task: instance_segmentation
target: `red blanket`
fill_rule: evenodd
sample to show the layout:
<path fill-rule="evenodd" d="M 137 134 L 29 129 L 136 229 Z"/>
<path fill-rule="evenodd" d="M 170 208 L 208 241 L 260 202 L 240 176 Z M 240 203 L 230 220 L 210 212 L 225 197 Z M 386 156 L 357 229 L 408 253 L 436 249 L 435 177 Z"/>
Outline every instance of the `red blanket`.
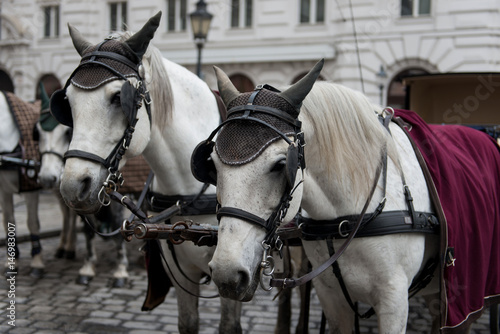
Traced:
<path fill-rule="evenodd" d="M 433 180 L 446 218 L 447 228 L 447 244 L 443 252 L 450 248 L 454 250 L 454 265 L 446 265 L 442 268 L 447 301 L 447 314 L 444 322 L 443 331 L 451 331 L 468 321 L 474 320 L 479 317 L 484 307 L 500 302 L 500 149 L 494 140 L 485 133 L 464 126 L 452 125 L 428 125 L 414 112 L 401 110 L 397 110 L 395 115 L 413 126 L 409 134 L 416 143 L 424 158 Z"/>

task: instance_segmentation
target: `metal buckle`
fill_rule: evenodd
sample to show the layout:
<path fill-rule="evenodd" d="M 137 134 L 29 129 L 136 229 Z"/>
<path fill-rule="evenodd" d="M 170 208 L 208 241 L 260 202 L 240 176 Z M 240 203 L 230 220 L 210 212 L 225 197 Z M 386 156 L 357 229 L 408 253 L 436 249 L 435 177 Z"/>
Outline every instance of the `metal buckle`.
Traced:
<path fill-rule="evenodd" d="M 345 238 L 349 236 L 349 233 L 342 232 L 342 227 L 344 223 L 349 223 L 349 221 L 347 220 L 342 220 L 344 221 L 340 222 L 338 229 L 338 232 L 341 237 Z"/>

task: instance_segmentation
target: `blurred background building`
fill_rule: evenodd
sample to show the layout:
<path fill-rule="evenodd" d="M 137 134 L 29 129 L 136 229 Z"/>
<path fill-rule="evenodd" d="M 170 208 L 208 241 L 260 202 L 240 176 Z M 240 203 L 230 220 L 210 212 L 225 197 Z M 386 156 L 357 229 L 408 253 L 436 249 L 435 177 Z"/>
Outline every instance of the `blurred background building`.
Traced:
<path fill-rule="evenodd" d="M 279 87 L 293 83 L 301 77 L 321 58 L 325 58 L 326 64 L 322 72 L 322 78 L 340 83 L 364 92 L 375 102 L 396 107 L 404 107 L 406 93 L 402 81 L 405 76 L 426 73 L 485 72 L 500 72 L 500 0 L 205 0 L 41 0 L 0 0 L 0 89 L 13 91 L 26 100 L 35 100 L 38 82 L 43 81 L 49 93 L 62 85 L 78 64 L 80 58 L 74 49 L 67 28 L 68 22 L 78 28 L 89 41 L 97 43 L 114 30 L 138 31 L 146 20 L 159 11 L 163 11 L 162 22 L 152 42 L 165 57 L 186 67 L 196 73 L 198 58 L 197 44 L 194 39 L 190 16 L 200 4 L 206 4 L 206 11 L 213 15 L 207 38 L 202 40 L 201 76 L 212 89 L 216 88 L 212 65 L 221 66 L 241 91 L 251 90 L 256 84 L 268 83 Z"/>

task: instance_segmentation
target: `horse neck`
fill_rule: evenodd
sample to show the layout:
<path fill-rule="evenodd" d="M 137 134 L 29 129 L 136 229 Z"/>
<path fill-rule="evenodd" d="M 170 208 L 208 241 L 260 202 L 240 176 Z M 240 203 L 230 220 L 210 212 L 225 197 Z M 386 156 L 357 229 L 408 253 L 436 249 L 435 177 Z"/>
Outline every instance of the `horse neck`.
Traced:
<path fill-rule="evenodd" d="M 190 164 L 191 154 L 197 144 L 208 137 L 210 133 L 218 124 L 220 119 L 217 104 L 213 94 L 205 83 L 186 69 L 164 58 L 163 63 L 166 69 L 170 83 L 172 96 L 167 96 L 172 102 L 171 114 L 166 117 L 164 124 L 152 124 L 150 141 L 144 152 L 144 156 L 156 174 L 156 179 L 152 190 L 168 195 L 179 194 L 192 194 L 197 192 L 202 186 L 191 174 Z M 163 101 L 153 101 L 152 108 L 152 113 L 165 112 L 162 108 Z M 162 118 L 153 115 L 153 120 Z M 161 85 L 155 87 L 161 89 Z"/>

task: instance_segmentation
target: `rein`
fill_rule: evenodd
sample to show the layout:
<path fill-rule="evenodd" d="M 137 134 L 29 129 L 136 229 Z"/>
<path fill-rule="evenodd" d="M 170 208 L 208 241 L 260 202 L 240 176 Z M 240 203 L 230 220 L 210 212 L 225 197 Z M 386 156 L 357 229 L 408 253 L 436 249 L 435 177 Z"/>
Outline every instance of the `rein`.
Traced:
<path fill-rule="evenodd" d="M 369 194 L 356 224 L 353 230 L 349 235 L 347 239 L 337 252 L 332 255 L 328 260 L 314 270 L 299 278 L 289 278 L 279 279 L 271 278 L 270 283 L 270 287 L 292 288 L 306 283 L 311 280 L 330 267 L 340 257 L 356 235 L 360 227 L 376 188 L 382 171 L 383 164 L 379 164 L 377 168 L 373 184 Z"/>

